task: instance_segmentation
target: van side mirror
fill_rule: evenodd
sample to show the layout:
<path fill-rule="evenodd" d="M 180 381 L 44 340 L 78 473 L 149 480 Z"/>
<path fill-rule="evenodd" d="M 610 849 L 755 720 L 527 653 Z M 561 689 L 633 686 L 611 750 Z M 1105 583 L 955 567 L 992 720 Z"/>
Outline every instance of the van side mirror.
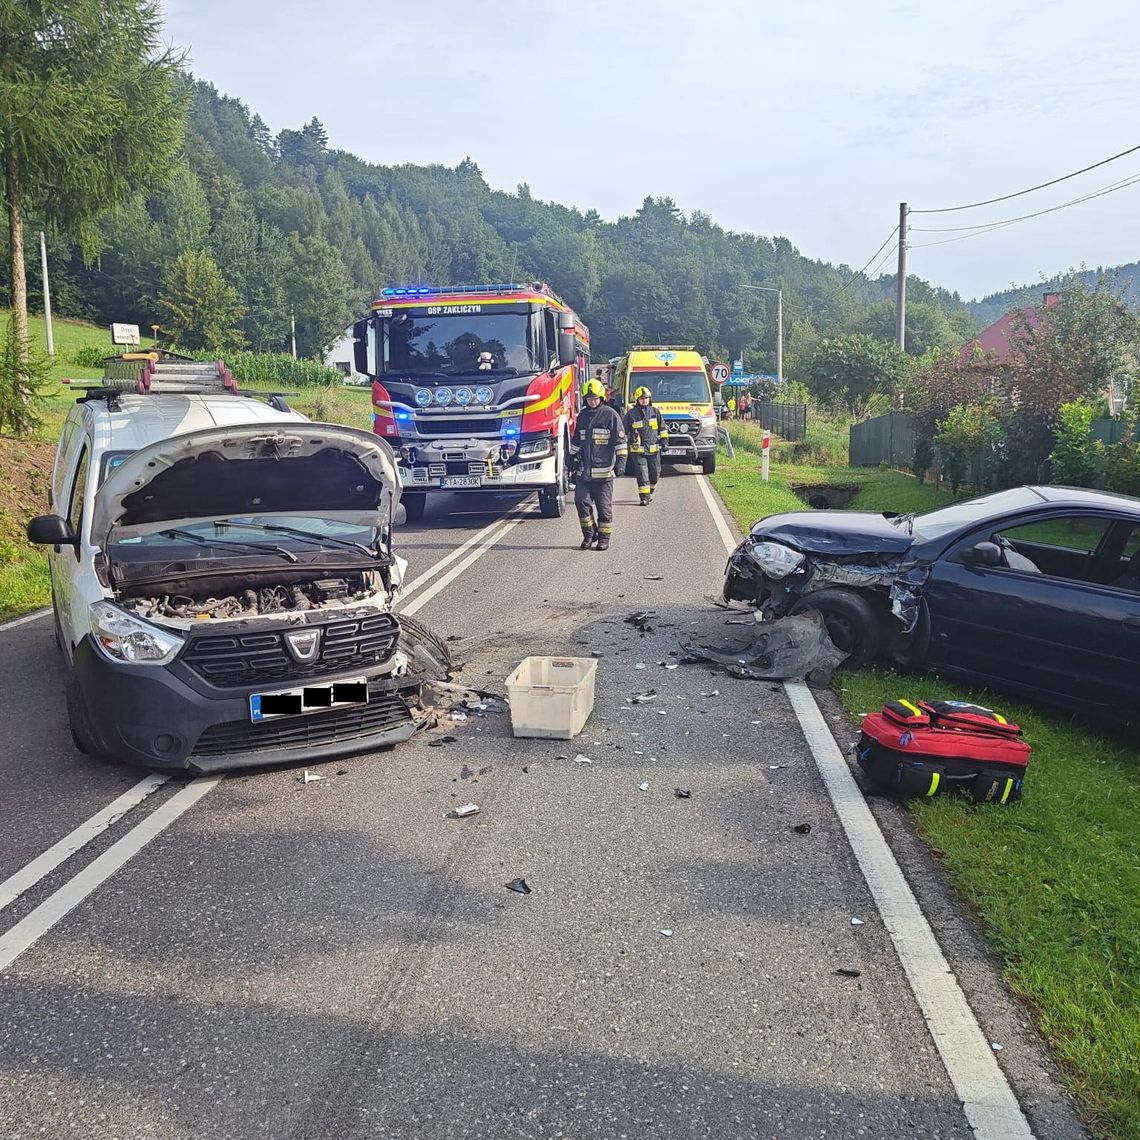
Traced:
<path fill-rule="evenodd" d="M 78 548 L 79 540 L 68 521 L 57 515 L 34 516 L 28 523 L 26 531 L 29 542 L 39 545 L 51 545 L 56 547 L 68 545 Z"/>
<path fill-rule="evenodd" d="M 575 342 L 575 319 L 572 313 L 564 311 L 558 314 L 558 356 L 560 365 L 564 367 L 572 365 L 576 362 L 577 356 Z"/>
<path fill-rule="evenodd" d="M 370 318 L 364 318 L 354 323 L 353 328 L 353 341 L 354 371 L 362 375 L 373 375 L 369 369 L 368 350 L 368 335 L 370 322 Z"/>
<path fill-rule="evenodd" d="M 996 543 L 989 541 L 981 541 L 963 551 L 962 558 L 967 564 L 983 566 L 999 566 L 1003 564 L 1003 559 L 1001 550 Z"/>

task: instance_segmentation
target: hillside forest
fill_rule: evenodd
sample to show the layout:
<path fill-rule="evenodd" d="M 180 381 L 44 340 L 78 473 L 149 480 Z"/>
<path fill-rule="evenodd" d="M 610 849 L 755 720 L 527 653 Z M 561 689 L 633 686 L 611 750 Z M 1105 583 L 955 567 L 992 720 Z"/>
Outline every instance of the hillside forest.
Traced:
<path fill-rule="evenodd" d="M 94 320 L 136 323 L 189 349 L 289 351 L 292 316 L 300 356 L 318 356 L 386 285 L 544 280 L 576 307 L 591 329 L 595 360 L 616 354 L 634 343 L 691 342 L 712 356 L 743 357 L 748 371 L 775 372 L 775 296 L 743 285 L 778 285 L 783 289 L 785 374 L 793 377 L 820 339 L 850 332 L 889 342 L 894 335 L 893 274 L 874 279 L 799 254 L 788 238 L 729 233 L 700 211 L 685 216 L 669 198 L 647 197 L 634 215 L 608 223 L 596 213 L 536 200 L 525 183 L 513 193 L 491 190 L 471 157 L 456 166 L 373 165 L 332 147 L 319 120 L 273 135 L 260 116 L 209 84 L 189 79 L 189 111 L 181 159 L 161 188 L 135 195 L 100 218 L 94 242 L 49 229 L 53 307 L 58 314 Z M 917 357 L 933 347 L 957 348 L 981 326 L 958 296 L 913 277 L 909 282 L 907 352 Z M 29 305 L 42 307 L 37 258 L 28 271 Z M 42 227 L 39 218 L 28 217 L 29 234 Z"/>

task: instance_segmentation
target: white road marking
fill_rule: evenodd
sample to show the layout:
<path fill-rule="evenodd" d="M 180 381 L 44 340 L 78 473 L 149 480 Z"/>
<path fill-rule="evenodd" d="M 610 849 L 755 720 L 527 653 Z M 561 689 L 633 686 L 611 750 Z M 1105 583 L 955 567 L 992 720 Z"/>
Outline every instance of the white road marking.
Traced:
<path fill-rule="evenodd" d="M 1032 1137 L 1032 1132 L 983 1032 L 945 959 L 933 933 L 863 797 L 808 687 L 800 682 L 785 682 L 785 689 L 886 928 L 891 937 L 930 1032 L 977 1140 L 1014 1140 Z"/>
<path fill-rule="evenodd" d="M 0 632 L 16 628 L 49 615 L 52 611 L 50 607 L 4 622 L 0 624 Z"/>
<path fill-rule="evenodd" d="M 783 684 L 804 736 L 900 960 L 976 1140 L 1032 1140 L 1032 1131 L 923 913 L 865 801 L 808 686 L 790 681 Z M 700 486 L 728 554 L 737 546 L 704 476 L 699 477 Z"/>
<path fill-rule="evenodd" d="M 699 488 L 712 516 L 727 553 L 731 554 L 739 543 L 734 536 L 710 488 L 708 478 L 701 473 L 697 478 Z"/>
<path fill-rule="evenodd" d="M 398 598 L 397 604 L 400 604 L 449 565 L 464 555 L 467 551 L 509 520 L 514 512 L 499 518 L 452 551 L 404 586 Z"/>
<path fill-rule="evenodd" d="M 170 779 L 167 775 L 152 774 L 146 777 L 87 820 L 79 825 L 67 835 L 0 884 L 0 911 L 116 822 Z"/>
<path fill-rule="evenodd" d="M 456 578 L 486 553 L 501 539 L 521 522 L 524 516 L 508 517 L 504 525 L 470 553 L 456 566 L 435 583 L 424 593 L 408 605 L 397 604 L 397 612 L 411 617 L 427 604 Z"/>
<path fill-rule="evenodd" d="M 52 928 L 151 841 L 218 784 L 225 776 L 214 775 L 199 778 L 188 784 L 128 832 L 83 870 L 56 891 L 18 923 L 0 937 L 0 971 L 4 970 L 21 954 Z"/>

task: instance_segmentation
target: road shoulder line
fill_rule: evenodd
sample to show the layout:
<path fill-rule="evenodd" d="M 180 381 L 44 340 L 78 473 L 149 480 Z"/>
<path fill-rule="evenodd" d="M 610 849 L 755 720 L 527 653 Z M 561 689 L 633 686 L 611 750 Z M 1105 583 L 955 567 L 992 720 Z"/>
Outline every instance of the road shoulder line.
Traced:
<path fill-rule="evenodd" d="M 0 623 L 0 633 L 19 627 L 49 615 L 53 611 L 48 607 Z"/>

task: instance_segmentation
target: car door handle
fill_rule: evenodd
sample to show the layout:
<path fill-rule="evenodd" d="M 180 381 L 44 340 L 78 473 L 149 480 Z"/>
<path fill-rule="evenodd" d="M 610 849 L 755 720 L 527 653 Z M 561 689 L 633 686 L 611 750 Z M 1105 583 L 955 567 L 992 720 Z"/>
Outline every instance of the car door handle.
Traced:
<path fill-rule="evenodd" d="M 1122 623 L 1125 628 L 1133 630 L 1140 631 L 1140 615 L 1129 615 L 1123 619 Z"/>

